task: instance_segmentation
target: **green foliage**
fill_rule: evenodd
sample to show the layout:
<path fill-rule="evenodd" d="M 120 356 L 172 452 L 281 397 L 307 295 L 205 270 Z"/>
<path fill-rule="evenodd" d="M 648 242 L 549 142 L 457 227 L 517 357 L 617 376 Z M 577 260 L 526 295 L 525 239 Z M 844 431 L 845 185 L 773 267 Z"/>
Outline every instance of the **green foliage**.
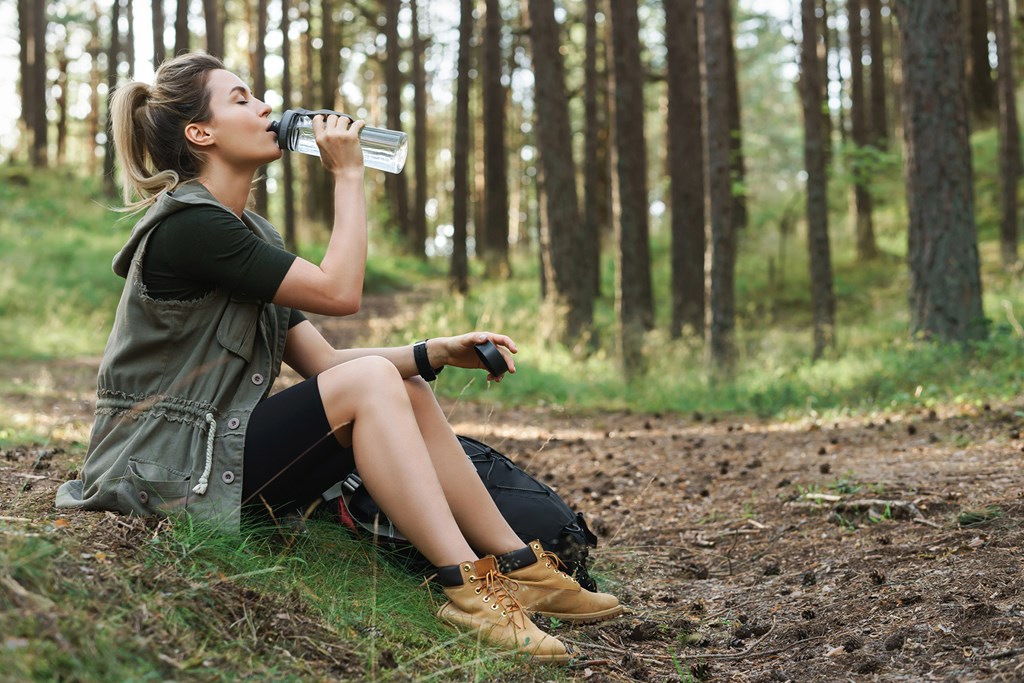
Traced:
<path fill-rule="evenodd" d="M 287 548 L 274 538 L 276 528 L 251 527 L 241 536 L 223 536 L 183 519 L 146 530 L 146 523 L 135 519 L 132 543 L 118 549 L 116 559 L 82 546 L 78 534 L 55 537 L 57 526 L 38 526 L 38 533 L 0 535 L 0 631 L 5 637 L 5 674 L 16 680 L 149 681 L 320 680 L 326 672 L 312 669 L 301 653 L 307 652 L 322 665 L 336 661 L 331 677 L 347 680 L 407 680 L 432 675 L 444 678 L 505 680 L 522 673 L 522 665 L 507 653 L 478 645 L 475 637 L 444 628 L 434 615 L 444 598 L 435 588 L 426 587 L 388 559 L 387 552 L 352 536 L 334 521 L 309 520 L 309 530 Z M 564 680 L 560 668 L 529 665 L 534 674 L 546 680 Z M 12 602 L 27 609 L 10 609 Z"/>

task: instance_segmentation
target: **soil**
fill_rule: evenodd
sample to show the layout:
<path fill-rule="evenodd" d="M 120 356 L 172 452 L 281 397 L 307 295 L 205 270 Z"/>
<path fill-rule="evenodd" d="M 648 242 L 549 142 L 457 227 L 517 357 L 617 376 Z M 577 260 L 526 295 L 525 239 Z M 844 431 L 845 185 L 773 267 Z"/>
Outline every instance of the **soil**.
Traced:
<path fill-rule="evenodd" d="M 567 414 L 551 408 L 503 408 L 457 401 L 444 406 L 456 431 L 488 442 L 553 487 L 586 518 L 601 540 L 592 557 L 602 587 L 617 594 L 629 610 L 626 616 L 600 626 L 556 627 L 555 632 L 582 651 L 569 673 L 576 678 L 594 681 L 1024 681 L 1024 479 L 1024 412 L 1014 404 L 857 415 L 835 420 L 769 421 L 732 416 L 621 413 Z M 0 401 L 15 418 L 50 429 L 53 443 L 10 448 L 0 454 L 0 517 L 54 518 L 53 492 L 77 465 L 70 446 L 87 438 L 97 359 L 0 365 Z M 369 322 L 398 314 L 403 306 L 392 297 L 370 298 L 359 316 L 339 324 L 321 321 L 326 336 L 340 346 L 367 335 Z M 75 522 L 69 531 L 103 547 L 124 545 L 127 525 L 113 514 L 92 525 Z M 292 651 L 317 671 L 343 676 L 356 672 L 346 654 L 303 644 Z M 288 612 L 298 632 L 310 633 L 312 618 L 293 605 L 256 605 L 268 618 Z"/>

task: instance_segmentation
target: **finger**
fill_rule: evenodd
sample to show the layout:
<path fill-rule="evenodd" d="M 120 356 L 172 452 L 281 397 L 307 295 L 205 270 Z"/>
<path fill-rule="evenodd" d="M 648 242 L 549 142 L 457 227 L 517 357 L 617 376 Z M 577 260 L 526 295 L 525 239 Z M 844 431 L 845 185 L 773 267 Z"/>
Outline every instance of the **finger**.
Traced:
<path fill-rule="evenodd" d="M 362 130 L 365 125 L 365 121 L 360 119 L 361 120 L 355 120 L 350 118 L 350 125 L 349 129 L 357 134 Z"/>

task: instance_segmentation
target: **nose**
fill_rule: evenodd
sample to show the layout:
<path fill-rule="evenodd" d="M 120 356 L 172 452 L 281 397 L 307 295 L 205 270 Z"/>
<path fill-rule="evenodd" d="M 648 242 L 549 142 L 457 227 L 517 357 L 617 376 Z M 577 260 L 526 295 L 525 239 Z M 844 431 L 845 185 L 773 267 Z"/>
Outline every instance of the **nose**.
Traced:
<path fill-rule="evenodd" d="M 260 101 L 261 106 L 260 109 L 260 117 L 268 117 L 272 110 L 271 106 L 265 102 Z"/>

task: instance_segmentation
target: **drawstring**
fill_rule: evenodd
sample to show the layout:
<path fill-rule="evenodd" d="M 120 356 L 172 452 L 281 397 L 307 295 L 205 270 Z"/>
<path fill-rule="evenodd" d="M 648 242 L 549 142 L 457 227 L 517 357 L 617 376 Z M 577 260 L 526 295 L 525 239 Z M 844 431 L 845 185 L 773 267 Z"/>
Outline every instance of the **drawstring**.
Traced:
<path fill-rule="evenodd" d="M 205 417 L 206 421 L 209 425 L 206 453 L 205 467 L 197 485 L 193 488 L 193 492 L 199 495 L 203 495 L 207 491 L 208 485 L 208 481 L 212 468 L 212 464 L 215 434 L 217 425 L 216 421 L 211 413 L 207 413 Z"/>

